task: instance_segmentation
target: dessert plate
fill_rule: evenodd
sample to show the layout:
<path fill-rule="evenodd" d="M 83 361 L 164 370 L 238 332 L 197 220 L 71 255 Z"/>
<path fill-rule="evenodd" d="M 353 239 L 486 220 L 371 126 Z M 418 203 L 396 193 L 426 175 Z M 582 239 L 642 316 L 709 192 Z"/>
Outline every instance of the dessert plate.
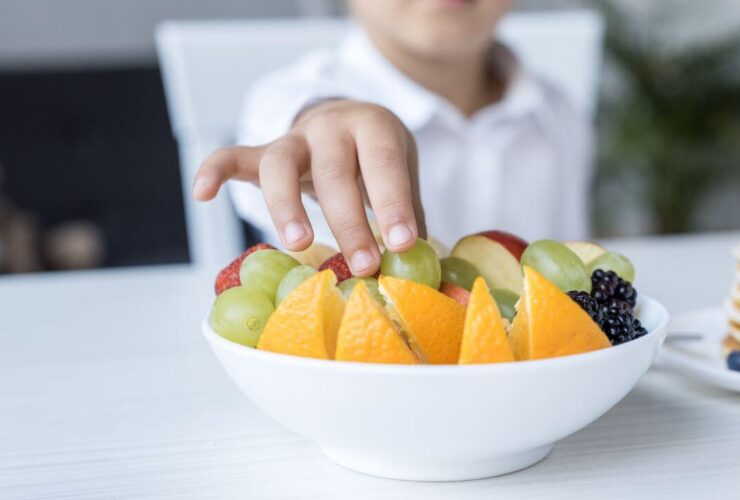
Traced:
<path fill-rule="evenodd" d="M 668 367 L 687 376 L 695 378 L 709 384 L 733 391 L 740 392 L 740 372 L 732 371 L 727 368 L 725 358 L 722 352 L 721 341 L 727 333 L 727 326 L 728 322 L 726 310 L 721 307 L 714 307 L 692 311 L 678 316 L 670 322 L 666 341 L 660 353 L 656 364 Z"/>

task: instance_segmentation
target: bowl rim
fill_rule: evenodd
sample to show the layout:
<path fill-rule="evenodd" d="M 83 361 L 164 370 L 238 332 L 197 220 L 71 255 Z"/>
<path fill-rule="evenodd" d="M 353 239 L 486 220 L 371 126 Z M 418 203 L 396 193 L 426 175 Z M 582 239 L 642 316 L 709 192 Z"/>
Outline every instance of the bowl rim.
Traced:
<path fill-rule="evenodd" d="M 252 359 L 273 362 L 277 364 L 316 369 L 384 374 L 400 374 L 421 376 L 445 373 L 467 374 L 477 372 L 503 370 L 530 370 L 549 369 L 562 365 L 585 364 L 597 361 L 605 357 L 618 355 L 629 350 L 635 350 L 649 342 L 655 341 L 661 343 L 665 338 L 670 317 L 668 310 L 659 302 L 646 295 L 641 295 L 638 299 L 638 306 L 642 308 L 648 307 L 655 310 L 659 319 L 657 325 L 645 335 L 635 340 L 605 349 L 551 358 L 515 362 L 472 364 L 447 364 L 441 365 L 424 364 L 410 365 L 328 360 L 284 354 L 260 350 L 231 341 L 221 336 L 210 327 L 208 314 L 202 321 L 202 332 L 211 346 L 216 345 L 231 352 Z"/>

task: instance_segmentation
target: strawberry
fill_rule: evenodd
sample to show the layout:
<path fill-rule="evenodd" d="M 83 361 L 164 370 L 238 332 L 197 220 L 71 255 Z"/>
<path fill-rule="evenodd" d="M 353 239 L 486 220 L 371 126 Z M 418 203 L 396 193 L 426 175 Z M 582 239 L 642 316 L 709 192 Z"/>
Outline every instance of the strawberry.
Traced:
<path fill-rule="evenodd" d="M 267 249 L 276 249 L 272 245 L 265 243 L 259 243 L 250 247 L 241 254 L 218 273 L 215 283 L 215 289 L 216 295 L 218 295 L 227 289 L 241 285 L 239 273 L 241 265 L 245 258 L 257 251 Z"/>
<path fill-rule="evenodd" d="M 448 297 L 456 301 L 465 306 L 467 306 L 469 301 L 470 292 L 464 288 L 452 283 L 446 282 L 442 282 L 439 291 Z"/>
<path fill-rule="evenodd" d="M 352 274 L 345 259 L 341 253 L 336 253 L 336 254 L 327 259 L 319 266 L 319 270 L 331 269 L 337 277 L 337 283 L 341 283 L 343 281 L 352 277 Z"/>

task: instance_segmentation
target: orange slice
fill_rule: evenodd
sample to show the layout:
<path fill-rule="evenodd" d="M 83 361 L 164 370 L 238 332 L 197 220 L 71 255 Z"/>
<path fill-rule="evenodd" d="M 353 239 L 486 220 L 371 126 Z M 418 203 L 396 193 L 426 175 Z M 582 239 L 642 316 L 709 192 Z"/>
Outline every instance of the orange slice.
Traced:
<path fill-rule="evenodd" d="M 386 297 L 388 314 L 401 325 L 402 335 L 408 335 L 407 341 L 412 350 L 425 362 L 436 364 L 455 364 L 458 360 L 462 333 L 465 317 L 465 307 L 431 287 L 408 280 L 382 275 L 379 279 L 379 290 Z"/>
<path fill-rule="evenodd" d="M 344 361 L 368 362 L 400 364 L 416 364 L 418 360 L 402 337 L 399 329 L 386 314 L 383 308 L 370 294 L 364 282 L 360 281 L 354 288 L 350 296 L 340 327 L 338 335 L 335 360 Z"/>
<path fill-rule="evenodd" d="M 515 360 L 497 304 L 489 292 L 486 282 L 482 277 L 478 277 L 475 281 L 471 292 L 466 314 L 459 358 L 459 364 L 510 362 Z"/>
<path fill-rule="evenodd" d="M 517 360 L 541 359 L 581 353 L 611 347 L 609 340 L 599 327 L 581 307 L 535 270 L 524 266 L 524 289 L 517 310 L 509 337 Z"/>
<path fill-rule="evenodd" d="M 268 321 L 260 337 L 257 348 L 278 353 L 324 359 L 333 359 L 335 352 L 337 335 L 345 305 L 341 292 L 335 286 L 336 278 L 332 271 L 326 269 L 309 278 L 295 289 L 281 302 Z"/>

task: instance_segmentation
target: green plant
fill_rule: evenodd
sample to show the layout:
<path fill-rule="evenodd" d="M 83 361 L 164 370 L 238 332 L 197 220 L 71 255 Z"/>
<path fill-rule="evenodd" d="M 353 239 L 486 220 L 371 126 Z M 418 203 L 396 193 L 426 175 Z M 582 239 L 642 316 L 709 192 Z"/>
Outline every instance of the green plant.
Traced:
<path fill-rule="evenodd" d="M 631 18 L 610 0 L 594 0 L 607 20 L 606 49 L 608 59 L 615 64 L 626 84 L 623 92 L 603 101 L 598 120 L 600 147 L 597 185 L 618 184 L 628 178 L 639 178 L 639 201 L 650 212 L 657 233 L 682 232 L 696 229 L 694 215 L 719 186 L 740 181 L 740 35 L 735 33 L 721 40 L 690 48 L 670 46 L 650 32 L 635 30 Z M 597 214 L 614 210 L 613 201 L 607 206 L 597 207 Z"/>

